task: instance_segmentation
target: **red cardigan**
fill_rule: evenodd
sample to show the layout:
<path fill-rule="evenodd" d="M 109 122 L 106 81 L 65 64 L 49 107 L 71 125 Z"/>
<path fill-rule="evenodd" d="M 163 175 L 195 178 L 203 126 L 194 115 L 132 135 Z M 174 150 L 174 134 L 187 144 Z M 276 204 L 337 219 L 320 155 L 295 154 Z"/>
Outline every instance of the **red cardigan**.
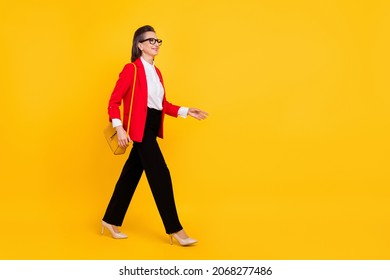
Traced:
<path fill-rule="evenodd" d="M 132 141 L 138 142 L 142 142 L 146 120 L 147 114 L 148 93 L 146 76 L 144 67 L 139 57 L 134 63 L 137 69 L 137 75 L 135 85 L 133 102 L 132 107 L 132 112 L 130 120 L 130 132 L 129 134 Z M 126 131 L 129 117 L 129 104 L 131 101 L 132 90 L 134 78 L 134 66 L 130 63 L 125 65 L 121 73 L 109 100 L 108 112 L 110 121 L 115 118 L 122 120 L 123 126 Z M 160 128 L 158 136 L 163 139 L 163 127 L 164 115 L 167 114 L 174 117 L 178 117 L 179 106 L 169 103 L 166 99 L 166 94 L 164 94 L 162 116 Z M 121 113 L 119 108 L 123 100 L 124 106 L 124 118 L 122 119 Z M 164 88 L 164 85 L 161 73 L 156 67 L 157 73 Z"/>

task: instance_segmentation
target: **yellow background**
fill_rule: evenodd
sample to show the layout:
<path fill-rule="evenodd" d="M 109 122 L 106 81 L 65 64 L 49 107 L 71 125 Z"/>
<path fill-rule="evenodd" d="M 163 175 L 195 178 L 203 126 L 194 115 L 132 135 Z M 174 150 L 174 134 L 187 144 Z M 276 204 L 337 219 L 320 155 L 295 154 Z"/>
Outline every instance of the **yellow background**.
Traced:
<path fill-rule="evenodd" d="M 390 259 L 389 190 L 389 109 L 390 102 L 388 76 L 390 40 L 390 4 L 386 0 L 316 1 L 304 0 L 242 1 L 123 1 L 0 1 L 1 55 L 1 128 L 0 259 Z M 126 240 L 116 240 L 99 234 L 101 219 L 126 157 L 112 156 L 101 133 L 107 122 L 107 102 L 122 66 L 129 61 L 132 37 L 135 29 L 144 24 L 152 24 L 164 42 L 156 61 L 164 76 L 168 99 L 175 104 L 202 108 L 210 113 L 209 119 L 200 123 L 194 119 L 166 118 L 165 139 L 160 142 L 172 174 L 179 214 L 186 231 L 201 242 L 190 248 L 170 246 L 145 178 L 140 182 L 122 228 L 130 237 Z"/>

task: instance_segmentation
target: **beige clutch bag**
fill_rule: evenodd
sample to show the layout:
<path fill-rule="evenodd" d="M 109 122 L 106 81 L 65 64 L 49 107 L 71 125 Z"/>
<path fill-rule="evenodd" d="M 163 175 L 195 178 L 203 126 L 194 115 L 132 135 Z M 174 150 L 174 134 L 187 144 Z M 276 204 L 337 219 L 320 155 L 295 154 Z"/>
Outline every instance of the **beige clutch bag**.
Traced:
<path fill-rule="evenodd" d="M 104 129 L 103 133 L 106 140 L 110 148 L 114 155 L 120 155 L 125 153 L 126 149 L 126 147 L 124 148 L 120 146 L 119 145 L 118 140 L 118 136 L 115 128 L 112 127 L 112 123 L 109 123 L 107 127 Z M 130 110 L 128 123 L 127 130 L 127 135 L 129 135 L 130 121 L 131 114 L 134 95 L 134 91 L 137 72 L 137 71 L 136 67 L 134 63 L 131 63 L 134 65 L 135 69 L 134 79 L 133 83 L 132 92 L 132 99 L 130 103 Z M 124 107 L 123 109 L 123 117 L 124 115 Z"/>

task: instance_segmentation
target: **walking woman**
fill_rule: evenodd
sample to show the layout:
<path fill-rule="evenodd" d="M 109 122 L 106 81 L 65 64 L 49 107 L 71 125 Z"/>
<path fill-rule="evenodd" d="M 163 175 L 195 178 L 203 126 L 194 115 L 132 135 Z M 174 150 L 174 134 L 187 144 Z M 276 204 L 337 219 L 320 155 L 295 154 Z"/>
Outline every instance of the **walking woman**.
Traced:
<path fill-rule="evenodd" d="M 127 235 L 119 231 L 118 227 L 122 225 L 124 218 L 133 195 L 143 172 L 145 173 L 160 215 L 162 219 L 166 232 L 170 237 L 170 243 L 174 237 L 182 246 L 194 244 L 197 240 L 190 238 L 184 230 L 179 220 L 175 203 L 170 173 L 158 144 L 156 137 L 163 138 L 163 126 L 165 114 L 175 117 L 180 116 L 184 118 L 188 115 L 199 120 L 207 118 L 207 113 L 199 109 L 182 107 L 167 102 L 162 76 L 160 72 L 154 65 L 154 58 L 158 53 L 162 40 L 157 38 L 155 31 L 151 26 L 147 25 L 136 30 L 133 40 L 131 63 L 125 65 L 120 75 L 109 101 L 108 113 L 113 125 L 116 129 L 120 146 L 125 147 L 132 141 L 133 145 L 128 159 L 125 164 L 118 180 L 102 221 L 102 235 L 107 228 L 113 237 L 118 239 L 127 238 Z M 132 110 L 124 109 L 124 116 L 122 121 L 120 107 L 122 100 L 126 109 L 132 106 Z M 129 129 L 129 136 L 125 133 Z M 129 122 L 131 127 L 126 127 Z"/>

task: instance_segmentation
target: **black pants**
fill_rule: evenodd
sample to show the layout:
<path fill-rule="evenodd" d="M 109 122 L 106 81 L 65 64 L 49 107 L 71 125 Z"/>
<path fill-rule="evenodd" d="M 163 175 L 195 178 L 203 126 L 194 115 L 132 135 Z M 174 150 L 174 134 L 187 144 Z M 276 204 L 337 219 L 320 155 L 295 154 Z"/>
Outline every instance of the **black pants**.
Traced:
<path fill-rule="evenodd" d="M 156 138 L 160 127 L 161 119 L 161 111 L 149 108 L 148 109 L 146 124 L 142 142 L 134 142 L 128 159 L 125 164 L 110 201 L 103 219 L 106 222 L 117 226 L 121 226 L 133 195 L 144 170 L 152 192 L 155 201 L 167 234 L 176 232 L 182 229 L 176 209 L 170 173 L 160 149 Z"/>

